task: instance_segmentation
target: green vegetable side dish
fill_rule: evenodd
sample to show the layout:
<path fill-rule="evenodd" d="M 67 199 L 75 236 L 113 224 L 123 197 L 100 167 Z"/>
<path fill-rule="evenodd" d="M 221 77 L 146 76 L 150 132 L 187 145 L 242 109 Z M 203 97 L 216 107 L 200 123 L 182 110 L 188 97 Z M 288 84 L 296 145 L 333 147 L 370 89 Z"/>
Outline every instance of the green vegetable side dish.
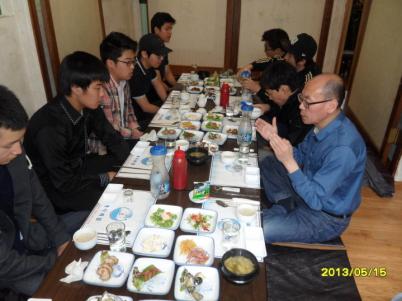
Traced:
<path fill-rule="evenodd" d="M 205 127 L 209 129 L 216 130 L 218 130 L 220 127 L 218 123 L 214 122 L 209 122 L 207 123 L 206 123 Z"/>
<path fill-rule="evenodd" d="M 207 114 L 205 118 L 206 120 L 211 121 L 221 121 L 223 120 L 223 116 L 222 115 L 214 114 Z"/>
<path fill-rule="evenodd" d="M 177 215 L 167 211 L 161 208 L 158 208 L 150 217 L 151 221 L 156 225 L 163 228 L 168 228 L 172 227 L 176 219 L 177 219 Z"/>

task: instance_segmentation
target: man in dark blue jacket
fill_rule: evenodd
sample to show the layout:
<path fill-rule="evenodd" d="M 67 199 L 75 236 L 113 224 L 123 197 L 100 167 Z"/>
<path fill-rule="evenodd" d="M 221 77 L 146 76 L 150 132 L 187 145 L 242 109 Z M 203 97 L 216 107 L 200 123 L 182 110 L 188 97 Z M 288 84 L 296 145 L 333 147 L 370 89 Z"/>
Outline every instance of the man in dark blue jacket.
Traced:
<path fill-rule="evenodd" d="M 28 116 L 16 97 L 13 93 L 3 86 L 0 86 L 0 289 L 8 288 L 16 292 L 31 295 L 36 291 L 45 275 L 53 266 L 57 257 L 61 255 L 69 241 L 69 236 L 65 230 L 65 225 L 59 220 L 36 175 L 29 160 L 24 154 L 21 144 L 28 120 Z"/>

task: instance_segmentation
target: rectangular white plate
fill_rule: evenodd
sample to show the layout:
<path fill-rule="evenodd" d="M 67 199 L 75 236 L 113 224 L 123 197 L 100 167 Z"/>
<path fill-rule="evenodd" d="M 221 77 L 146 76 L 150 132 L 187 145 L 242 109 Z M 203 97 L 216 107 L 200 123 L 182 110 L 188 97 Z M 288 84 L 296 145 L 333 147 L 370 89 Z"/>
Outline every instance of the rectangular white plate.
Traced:
<path fill-rule="evenodd" d="M 239 126 L 233 125 L 225 125 L 223 128 L 222 133 L 227 134 L 227 138 L 232 139 L 237 139 L 238 133 L 237 135 Z"/>
<path fill-rule="evenodd" d="M 180 138 L 180 139 L 184 139 L 189 141 L 192 142 L 196 142 L 201 141 L 204 135 L 205 134 L 201 131 L 187 130 L 185 130 L 181 133 Z M 191 138 L 186 138 L 185 136 L 185 132 L 191 133 L 195 135 Z"/>
<path fill-rule="evenodd" d="M 210 142 L 215 143 L 219 145 L 223 145 L 226 141 L 227 139 L 227 135 L 222 133 L 214 132 L 209 132 L 204 135 L 203 141 L 208 142 Z M 213 136 L 214 138 L 216 134 L 216 138 L 212 139 Z"/>
<path fill-rule="evenodd" d="M 174 231 L 166 229 L 158 228 L 142 228 L 138 234 L 134 243 L 133 252 L 138 255 L 146 256 L 159 257 L 163 258 L 168 257 L 171 251 L 173 243 L 174 237 Z M 151 250 L 146 249 L 145 245 L 143 244 L 147 244 Z"/>
<path fill-rule="evenodd" d="M 180 225 L 180 229 L 185 232 L 196 233 L 211 233 L 215 231 L 217 216 L 217 212 L 212 210 L 208 210 L 199 208 L 186 208 L 183 214 L 183 217 Z M 195 214 L 200 214 L 205 215 L 210 217 L 208 221 L 209 224 L 208 229 L 203 229 L 200 227 L 196 229 L 192 225 L 189 221 L 190 217 Z"/>
<path fill-rule="evenodd" d="M 204 120 L 207 121 L 215 121 L 222 122 L 224 118 L 224 115 L 219 113 L 209 113 L 205 115 L 204 116 Z"/>
<path fill-rule="evenodd" d="M 176 230 L 179 226 L 183 210 L 183 208 L 179 206 L 169 205 L 160 205 L 154 204 L 156 205 L 151 206 L 145 219 L 145 226 L 150 227 L 164 228 L 167 229 Z M 152 214 L 156 212 L 159 208 L 165 211 L 166 213 L 169 212 L 176 215 L 176 218 L 175 218 L 171 227 L 162 227 L 154 223 L 151 219 Z"/>
<path fill-rule="evenodd" d="M 175 284 L 174 292 L 175 300 L 182 301 L 193 301 L 194 299 L 186 290 L 180 291 L 180 280 L 182 273 L 185 269 L 193 275 L 200 273 L 203 275 L 203 280 L 202 284 L 197 287 L 196 291 L 202 294 L 204 298 L 201 300 L 215 301 L 219 299 L 220 284 L 220 280 L 218 270 L 212 267 L 196 266 L 182 266 L 177 269 Z"/>
<path fill-rule="evenodd" d="M 124 272 L 118 277 L 113 276 L 108 280 L 104 281 L 100 279 L 96 272 L 100 264 L 101 251 L 98 251 L 94 256 L 86 269 L 84 274 L 83 281 L 88 284 L 93 285 L 107 287 L 115 287 L 113 288 L 121 287 L 127 279 L 129 272 L 134 260 L 134 255 L 129 253 L 108 251 L 110 256 L 116 256 L 119 260 L 118 264 L 124 268 Z"/>
<path fill-rule="evenodd" d="M 210 121 L 204 120 L 201 126 L 201 129 L 204 131 L 210 131 L 217 132 L 221 132 L 222 128 L 222 122 L 216 121 Z M 211 128 L 207 127 L 210 125 L 216 125 L 216 128 Z"/>
<path fill-rule="evenodd" d="M 163 128 L 162 128 L 158 131 L 157 136 L 162 139 L 172 138 L 173 139 L 177 139 L 179 136 L 181 132 L 181 129 L 165 127 Z M 166 132 L 169 131 L 172 130 L 172 135 L 171 133 L 170 135 Z M 174 134 L 173 132 L 174 130 Z"/>
<path fill-rule="evenodd" d="M 143 257 L 136 260 L 129 274 L 129 277 L 127 283 L 127 289 L 132 292 L 136 293 L 158 295 L 166 295 L 170 290 L 173 281 L 175 265 L 172 260 L 151 258 L 147 258 Z M 145 268 L 152 264 L 162 272 L 157 275 L 144 283 L 141 289 L 139 291 L 133 284 L 133 273 L 134 267 L 138 267 L 139 271 L 142 272 Z"/>
<path fill-rule="evenodd" d="M 180 128 L 186 130 L 199 130 L 200 128 L 200 121 L 181 121 L 180 124 Z"/>
<path fill-rule="evenodd" d="M 203 115 L 201 113 L 197 112 L 186 112 L 182 114 L 182 120 L 195 121 L 199 121 L 201 120 Z"/>
<path fill-rule="evenodd" d="M 173 258 L 176 264 L 181 265 L 195 265 L 212 266 L 214 259 L 214 240 L 211 238 L 206 236 L 186 235 L 182 235 L 177 237 L 175 245 L 174 253 Z M 206 262 L 197 264 L 198 263 L 189 263 L 187 257 L 188 254 L 181 253 L 181 247 L 180 249 L 181 243 L 186 240 L 191 240 L 195 243 L 197 248 L 201 248 L 208 254 L 209 258 Z"/>

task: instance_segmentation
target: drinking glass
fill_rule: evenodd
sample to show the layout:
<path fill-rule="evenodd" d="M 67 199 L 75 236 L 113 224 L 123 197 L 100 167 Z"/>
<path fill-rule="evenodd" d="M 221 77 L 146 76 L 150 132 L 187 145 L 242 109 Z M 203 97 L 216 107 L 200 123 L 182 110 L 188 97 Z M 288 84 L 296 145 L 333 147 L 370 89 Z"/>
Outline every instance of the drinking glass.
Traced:
<path fill-rule="evenodd" d="M 125 202 L 129 203 L 133 202 L 133 195 L 134 193 L 132 189 L 124 189 L 123 192 L 123 198 Z"/>
<path fill-rule="evenodd" d="M 229 117 L 233 117 L 234 115 L 234 109 L 232 105 L 228 105 L 226 108 L 226 116 Z"/>
<path fill-rule="evenodd" d="M 240 230 L 241 226 L 240 223 L 235 220 L 230 220 L 230 219 L 223 222 L 222 227 L 223 236 L 222 239 L 222 246 L 225 250 L 229 250 L 237 246 L 239 240 L 240 234 Z"/>
<path fill-rule="evenodd" d="M 112 222 L 107 225 L 106 229 L 109 242 L 110 248 L 111 251 L 124 252 L 126 251 L 126 241 L 125 228 L 125 224 L 121 222 Z"/>

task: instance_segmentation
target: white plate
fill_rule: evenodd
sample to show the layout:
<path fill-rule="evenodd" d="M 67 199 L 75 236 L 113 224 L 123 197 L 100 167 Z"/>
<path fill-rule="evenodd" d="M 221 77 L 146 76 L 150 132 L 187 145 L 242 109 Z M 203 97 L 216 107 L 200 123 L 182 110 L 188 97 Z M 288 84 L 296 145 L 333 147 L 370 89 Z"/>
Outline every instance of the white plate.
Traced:
<path fill-rule="evenodd" d="M 186 208 L 183 214 L 183 217 L 180 225 L 180 229 L 184 232 L 197 233 L 211 233 L 215 231 L 217 217 L 217 213 L 216 211 L 198 208 Z M 200 214 L 209 216 L 211 217 L 207 220 L 209 224 L 208 229 L 202 229 L 201 227 L 197 229 L 192 226 L 192 225 L 189 221 L 190 216 L 194 214 Z"/>
<path fill-rule="evenodd" d="M 173 243 L 174 237 L 174 231 L 166 229 L 158 228 L 142 228 L 138 234 L 134 243 L 133 252 L 138 255 L 157 257 L 163 258 L 168 257 L 171 251 Z M 144 249 L 144 243 L 147 239 L 151 239 L 153 237 L 155 242 L 153 246 L 155 250 L 148 250 Z M 152 244 L 152 242 L 149 243 Z M 149 247 L 152 248 L 152 246 Z"/>
<path fill-rule="evenodd" d="M 118 264 L 124 268 L 124 272 L 118 277 L 113 276 L 108 280 L 104 281 L 100 279 L 96 272 L 100 264 L 101 251 L 98 251 L 94 256 L 86 269 L 84 274 L 83 281 L 88 284 L 93 285 L 108 287 L 113 287 L 117 288 L 122 286 L 126 280 L 134 260 L 134 255 L 129 253 L 121 252 L 108 251 L 110 256 L 116 256 L 119 260 Z"/>
<path fill-rule="evenodd" d="M 182 131 L 180 129 L 174 128 L 165 127 L 163 128 L 162 128 L 158 131 L 157 136 L 160 138 L 165 139 L 169 138 L 173 139 L 177 139 L 180 134 Z M 167 130 L 172 130 L 175 132 L 172 134 L 167 134 L 163 132 Z"/>
<path fill-rule="evenodd" d="M 201 300 L 215 301 L 219 299 L 220 283 L 219 278 L 219 274 L 217 269 L 212 267 L 196 266 L 182 266 L 177 269 L 175 284 L 174 292 L 175 300 L 182 301 L 193 301 L 194 299 L 186 290 L 180 291 L 180 280 L 182 273 L 185 269 L 193 275 L 200 273 L 203 275 L 203 281 L 201 285 L 197 287 L 196 291 L 202 294 L 204 298 Z"/>
<path fill-rule="evenodd" d="M 239 126 L 240 124 L 241 118 L 237 117 L 225 117 L 223 123 L 224 126 Z"/>
<path fill-rule="evenodd" d="M 182 235 L 177 237 L 174 252 L 173 259 L 177 265 L 193 265 L 212 266 L 214 259 L 214 240 L 210 237 L 205 236 L 187 235 Z M 182 254 L 180 248 L 181 243 L 185 240 L 192 240 L 196 245 L 196 247 L 202 248 L 209 256 L 208 260 L 204 263 L 200 264 L 193 263 L 189 263 L 187 259 L 187 254 Z"/>
<path fill-rule="evenodd" d="M 118 298 L 120 298 L 121 299 L 116 299 L 116 301 L 133 301 L 133 299 L 131 297 L 127 296 L 114 295 Z M 97 301 L 101 300 L 102 295 L 97 295 L 89 297 L 86 301 Z M 37 300 L 39 300 L 38 298 Z M 51 300 L 50 298 L 49 300 Z"/>
<path fill-rule="evenodd" d="M 200 128 L 200 121 L 181 121 L 180 124 L 180 128 L 184 130 L 199 130 Z"/>
<path fill-rule="evenodd" d="M 189 141 L 192 142 L 196 142 L 201 141 L 204 135 L 205 134 L 201 131 L 187 130 L 185 130 L 181 133 L 180 138 L 180 139 L 184 139 Z M 185 132 L 191 133 L 195 135 L 191 138 L 187 138 L 183 135 L 185 135 Z"/>
<path fill-rule="evenodd" d="M 188 93 L 195 94 L 200 94 L 203 90 L 203 88 L 198 86 L 188 86 L 187 91 Z"/>
<path fill-rule="evenodd" d="M 145 219 L 145 226 L 150 227 L 154 227 L 168 229 L 175 230 L 178 228 L 182 214 L 183 210 L 183 208 L 178 206 L 170 205 L 156 205 L 156 204 L 151 206 Z M 176 217 L 173 222 L 172 226 L 168 227 L 163 227 L 158 225 L 154 223 L 151 219 L 152 214 L 158 210 L 159 209 L 165 210 L 163 211 L 165 212 L 169 212 L 176 215 Z"/>
<path fill-rule="evenodd" d="M 186 113 L 182 114 L 182 120 L 194 121 L 198 121 L 201 120 L 203 115 L 201 113 L 195 112 L 184 112 Z"/>
<path fill-rule="evenodd" d="M 127 289 L 132 292 L 136 293 L 158 295 L 166 295 L 170 290 L 173 281 L 175 265 L 172 260 L 151 258 L 147 258 L 143 257 L 136 260 L 131 270 L 127 283 Z M 161 271 L 160 273 L 144 283 L 139 291 L 133 284 L 133 273 L 134 267 L 138 267 L 139 271 L 142 272 L 148 265 L 153 265 Z"/>
<path fill-rule="evenodd" d="M 225 125 L 223 128 L 222 133 L 226 134 L 227 136 L 227 138 L 232 139 L 237 139 L 237 134 L 239 126 L 231 125 Z M 228 132 L 228 131 L 232 131 L 235 130 L 237 131 L 236 134 Z"/>
<path fill-rule="evenodd" d="M 204 120 L 201 126 L 201 130 L 206 131 L 221 132 L 222 128 L 222 122 L 216 121 L 210 121 Z M 210 124 L 216 124 L 218 128 L 214 129 L 207 127 Z"/>
<path fill-rule="evenodd" d="M 227 139 L 227 135 L 225 134 L 220 133 L 216 132 L 209 132 L 204 135 L 203 141 L 208 142 L 210 142 L 215 143 L 219 145 L 223 145 Z M 215 136 L 216 134 L 216 138 L 212 139 L 211 136 Z"/>
<path fill-rule="evenodd" d="M 224 115 L 219 113 L 209 113 L 203 116 L 205 117 L 202 119 L 209 121 L 217 121 L 222 122 L 224 118 Z"/>
<path fill-rule="evenodd" d="M 191 190 L 189 193 L 189 197 L 190 201 L 193 201 L 191 202 L 198 204 L 202 204 L 204 201 L 209 200 L 207 198 L 203 199 L 193 199 L 193 196 L 194 190 Z"/>

